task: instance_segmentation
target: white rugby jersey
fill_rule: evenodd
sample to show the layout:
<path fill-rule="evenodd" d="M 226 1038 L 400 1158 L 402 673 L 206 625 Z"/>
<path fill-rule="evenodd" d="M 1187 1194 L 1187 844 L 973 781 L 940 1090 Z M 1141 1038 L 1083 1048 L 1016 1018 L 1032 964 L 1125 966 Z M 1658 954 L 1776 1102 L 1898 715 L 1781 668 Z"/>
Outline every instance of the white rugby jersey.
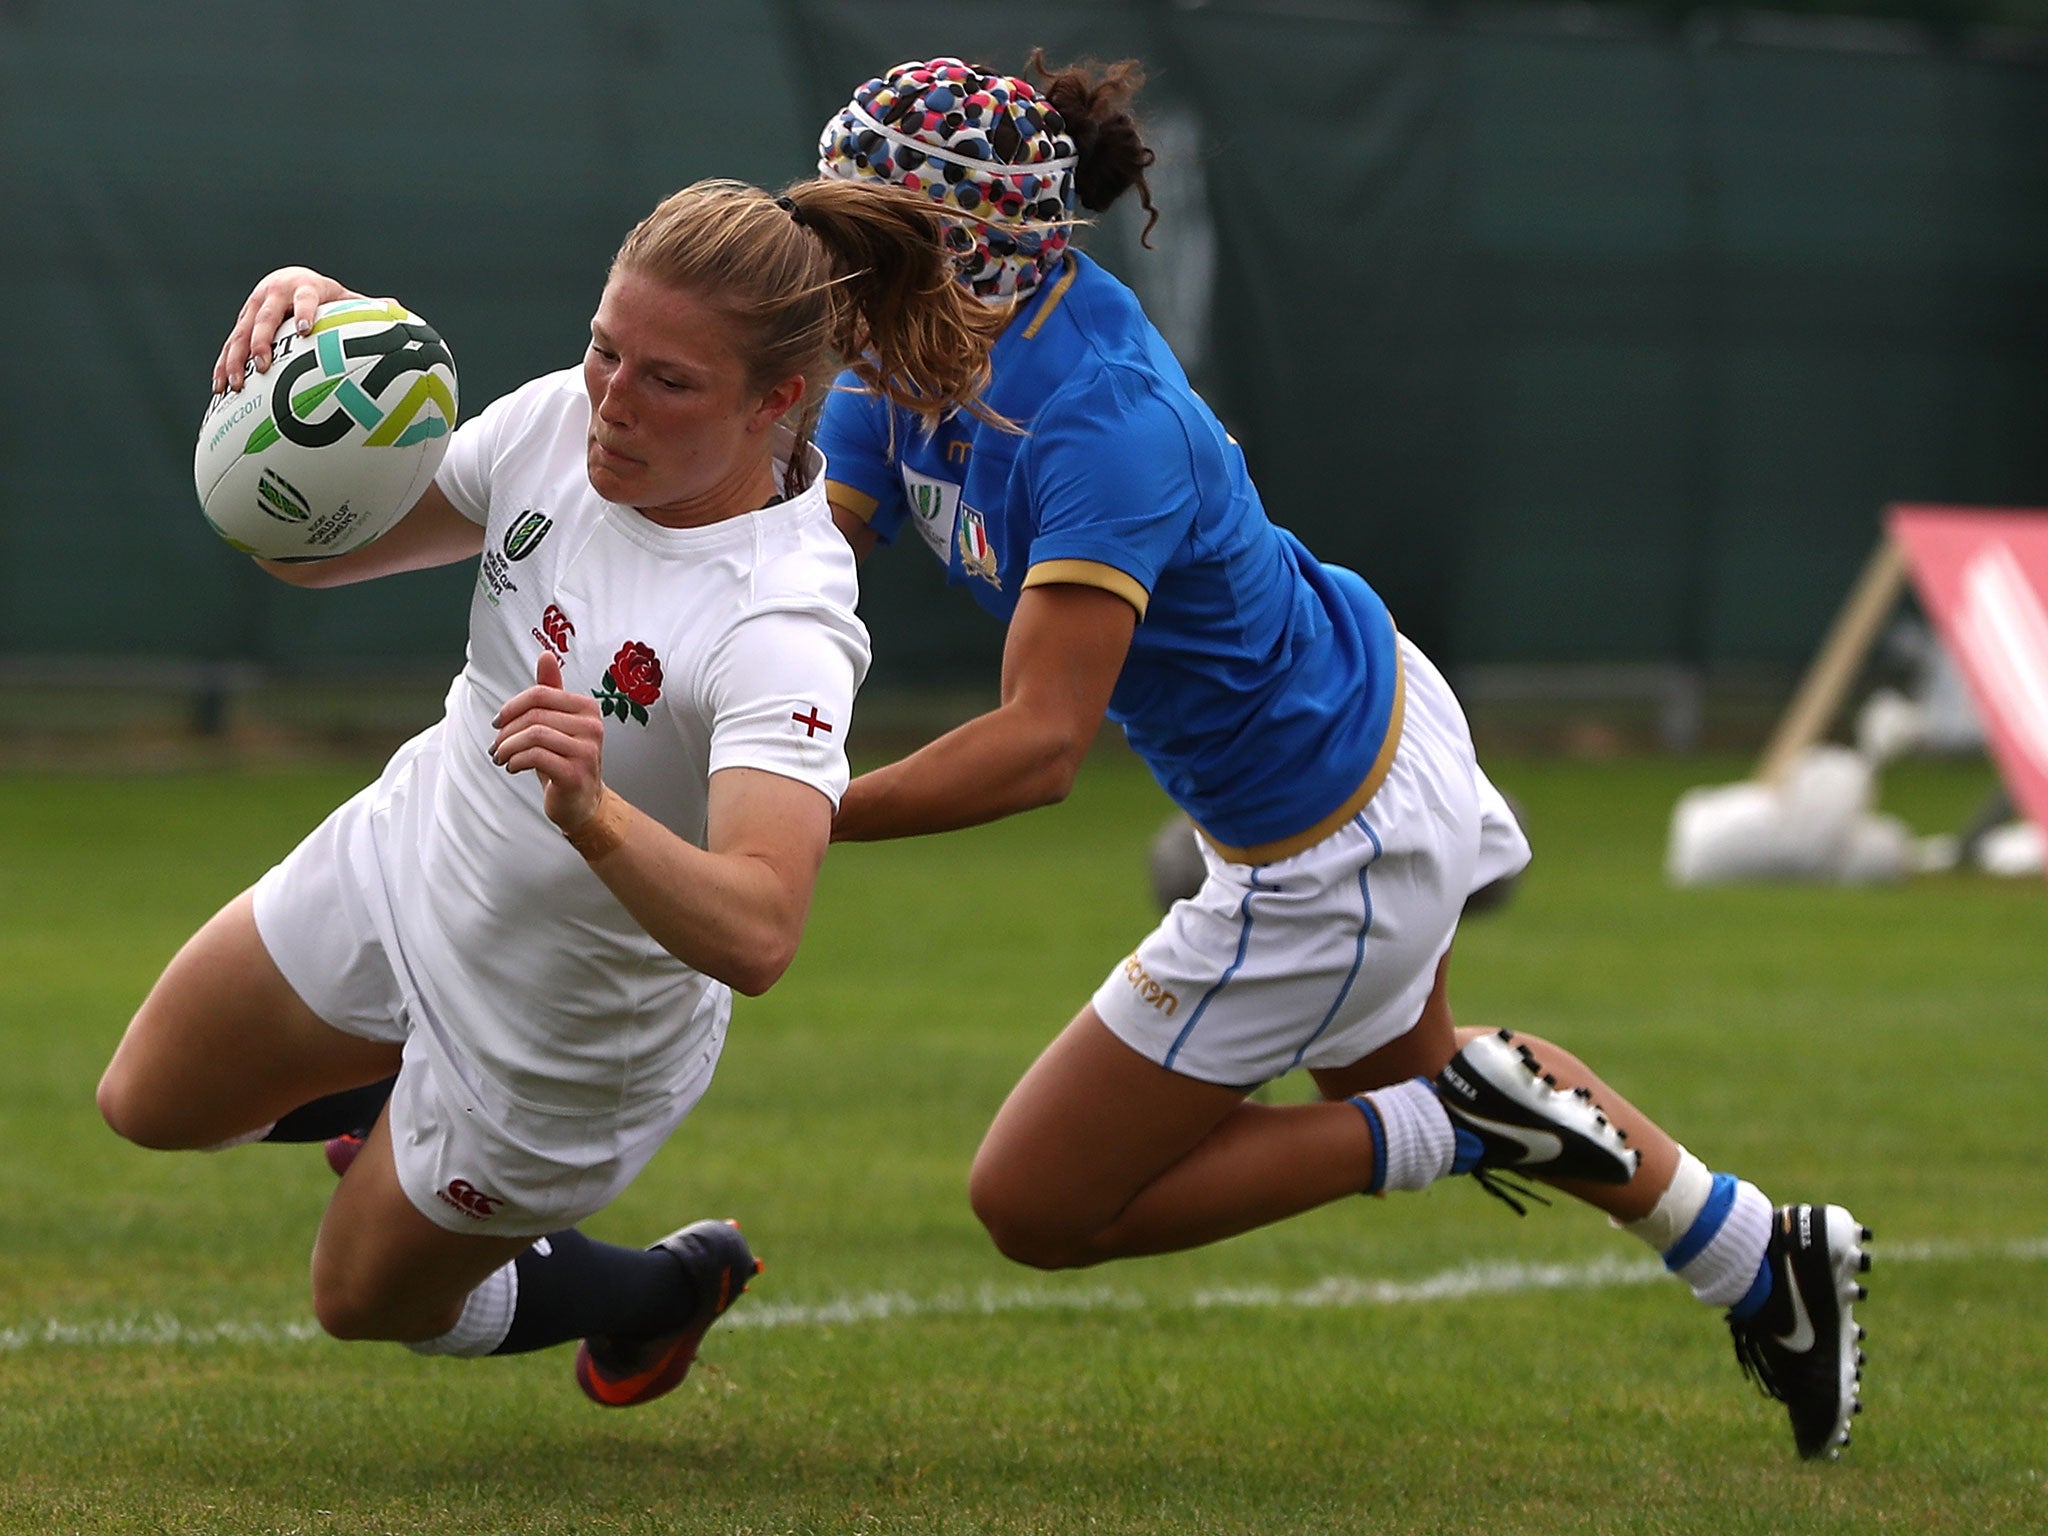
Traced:
<path fill-rule="evenodd" d="M 588 403 L 579 369 L 543 376 L 497 401 L 456 432 L 435 483 L 485 533 L 465 665 L 448 692 L 445 717 L 386 768 L 376 847 L 394 932 L 437 1041 L 458 1067 L 478 1070 L 515 1104 L 597 1114 L 679 1083 L 728 1014 L 729 991 L 666 953 L 632 918 L 544 815 L 538 775 L 508 773 L 490 760 L 496 712 L 531 683 L 543 647 L 560 657 L 566 688 L 597 696 L 605 717 L 604 779 L 618 794 L 693 844 L 704 843 L 708 776 L 729 766 L 758 768 L 813 786 L 836 806 L 850 776 L 844 747 L 855 692 L 870 662 L 868 635 L 856 614 L 856 562 L 828 515 L 820 457 L 811 449 L 804 489 L 779 504 L 703 528 L 669 529 L 597 496 L 585 475 Z"/>

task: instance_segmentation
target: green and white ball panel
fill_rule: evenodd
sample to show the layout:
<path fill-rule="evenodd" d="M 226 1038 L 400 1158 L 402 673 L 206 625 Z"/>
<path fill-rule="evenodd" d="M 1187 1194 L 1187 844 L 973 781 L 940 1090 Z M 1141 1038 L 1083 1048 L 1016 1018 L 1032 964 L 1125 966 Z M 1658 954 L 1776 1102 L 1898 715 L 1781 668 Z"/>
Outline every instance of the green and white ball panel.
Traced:
<path fill-rule="evenodd" d="M 360 547 L 386 531 L 419 499 L 437 471 L 458 415 L 458 385 L 451 353 L 435 329 L 403 307 L 370 300 L 345 300 L 322 306 L 308 335 L 280 332 L 267 372 L 249 372 L 243 390 L 214 396 L 202 421 L 194 462 L 195 484 L 206 519 L 229 544 L 245 553 L 280 560 L 324 559 Z"/>

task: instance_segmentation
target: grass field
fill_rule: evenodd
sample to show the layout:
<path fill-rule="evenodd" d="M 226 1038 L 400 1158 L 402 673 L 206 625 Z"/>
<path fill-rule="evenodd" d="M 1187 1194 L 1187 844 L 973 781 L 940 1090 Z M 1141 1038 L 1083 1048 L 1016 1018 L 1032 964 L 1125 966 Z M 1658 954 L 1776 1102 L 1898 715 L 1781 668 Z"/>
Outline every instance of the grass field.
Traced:
<path fill-rule="evenodd" d="M 147 1154 L 115 1141 L 94 1116 L 91 1087 L 133 1005 L 185 934 L 365 777 L 367 766 L 143 776 L 0 776 L 0 1532 L 67 1532 L 1972 1532 L 2048 1530 L 2048 1176 L 2043 1176 L 2048 890 L 1964 876 L 1875 890 L 1667 890 L 1659 876 L 1665 821 L 1681 788 L 1738 776 L 1736 763 L 1498 761 L 1495 776 L 1525 803 L 1540 859 L 1513 904 L 1463 936 L 1453 993 L 1462 1022 L 1520 1026 L 1568 1042 L 1715 1166 L 1743 1171 L 1777 1198 L 1843 1201 L 1876 1230 L 1865 1417 L 1841 1463 L 1798 1463 L 1780 1414 L 1737 1375 L 1720 1322 L 1584 1207 L 1539 1210 L 1521 1223 L 1461 1181 L 1386 1202 L 1350 1201 L 1203 1252 L 1054 1276 L 1006 1265 L 971 1220 L 963 1182 L 980 1131 L 1018 1072 L 1150 920 L 1142 853 L 1165 805 L 1136 768 L 1105 758 L 1068 805 L 970 835 L 834 851 L 799 965 L 768 998 L 740 1004 L 718 1083 L 651 1170 L 589 1230 L 639 1244 L 696 1215 L 738 1215 L 770 1266 L 675 1396 L 637 1413 L 596 1411 L 575 1393 L 566 1350 L 490 1362 L 437 1361 L 318 1336 L 305 1303 L 305 1258 L 329 1179 L 317 1149 L 256 1147 L 218 1156 Z M 1886 802 L 1927 832 L 1961 824 L 1989 781 L 1981 764 L 1897 768 Z"/>

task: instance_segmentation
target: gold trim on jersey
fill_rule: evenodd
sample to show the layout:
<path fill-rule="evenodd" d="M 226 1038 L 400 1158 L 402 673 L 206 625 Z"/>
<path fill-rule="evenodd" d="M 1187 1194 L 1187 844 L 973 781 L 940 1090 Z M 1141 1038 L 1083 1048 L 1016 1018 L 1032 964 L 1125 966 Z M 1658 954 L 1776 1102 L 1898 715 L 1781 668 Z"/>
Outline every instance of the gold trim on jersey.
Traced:
<path fill-rule="evenodd" d="M 1079 267 L 1071 253 L 1063 258 L 1064 270 L 1048 291 L 1034 318 L 1021 334 L 1025 340 L 1032 339 L 1062 300 L 1065 293 L 1079 275 Z M 828 501 L 840 507 L 863 523 L 871 522 L 878 505 L 876 499 L 843 482 L 827 478 L 826 485 Z M 964 442 L 947 443 L 947 462 L 956 462 L 954 450 L 958 448 L 961 461 L 972 446 Z M 1118 585 L 1101 581 L 1083 581 L 1083 584 L 1107 586 L 1125 596 L 1131 596 Z M 1140 595 L 1132 600 L 1140 615 L 1144 612 L 1143 593 L 1133 585 Z M 1052 579 L 1071 581 L 1074 577 L 1062 576 Z M 1079 564 L 1083 562 L 1056 562 L 1064 564 Z"/>
<path fill-rule="evenodd" d="M 1405 707 L 1405 677 L 1397 644 L 1395 655 L 1395 689 L 1387 730 L 1374 761 L 1360 785 L 1338 808 L 1298 834 L 1269 843 L 1247 847 L 1226 845 L 1197 824 L 1196 830 L 1226 861 L 1244 864 L 1268 864 L 1298 854 L 1327 838 L 1369 803 L 1388 774 L 1399 743 Z"/>
<path fill-rule="evenodd" d="M 825 485 L 827 500 L 831 505 L 839 507 L 863 523 L 870 522 L 878 504 L 877 499 L 837 480 L 827 479 Z"/>
<path fill-rule="evenodd" d="M 1046 320 L 1058 306 L 1067 290 L 1078 276 L 1079 266 L 1071 254 L 1065 257 L 1065 270 L 1049 291 L 1039 311 L 1021 334 L 1025 340 L 1033 339 Z"/>
<path fill-rule="evenodd" d="M 1145 614 L 1150 595 L 1137 580 L 1121 570 L 1098 562 L 1080 559 L 1053 559 L 1029 567 L 1022 584 L 1022 589 L 1051 584 L 1073 584 L 1104 589 L 1132 604 L 1141 620 Z"/>

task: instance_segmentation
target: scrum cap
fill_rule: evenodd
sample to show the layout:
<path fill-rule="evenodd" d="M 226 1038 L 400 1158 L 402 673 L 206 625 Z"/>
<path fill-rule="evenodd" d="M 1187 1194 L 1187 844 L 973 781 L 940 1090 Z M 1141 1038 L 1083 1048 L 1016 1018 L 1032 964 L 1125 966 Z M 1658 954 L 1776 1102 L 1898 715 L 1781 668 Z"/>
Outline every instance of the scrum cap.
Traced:
<path fill-rule="evenodd" d="M 1073 214 L 1076 149 L 1060 115 L 1027 80 L 984 72 L 953 57 L 902 63 L 863 85 L 824 129 L 819 148 L 819 174 L 853 180 L 873 178 L 927 193 L 949 216 L 948 244 L 959 263 L 961 281 L 986 302 L 1004 302 L 1030 293 L 1056 265 L 1069 243 Z"/>

